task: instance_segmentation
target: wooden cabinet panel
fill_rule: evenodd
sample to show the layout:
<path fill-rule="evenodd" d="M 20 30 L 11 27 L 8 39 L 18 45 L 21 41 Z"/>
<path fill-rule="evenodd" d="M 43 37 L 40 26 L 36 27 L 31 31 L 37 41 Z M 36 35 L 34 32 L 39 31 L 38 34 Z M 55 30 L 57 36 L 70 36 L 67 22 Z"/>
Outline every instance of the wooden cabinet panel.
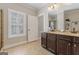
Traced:
<path fill-rule="evenodd" d="M 58 39 L 60 38 L 61 39 L 68 41 L 72 41 L 73 37 L 73 36 L 61 35 L 57 35 Z"/>
<path fill-rule="evenodd" d="M 46 41 L 47 39 L 46 40 L 46 36 L 47 38 L 46 33 L 42 33 L 41 36 L 41 44 L 45 49 L 46 47 Z"/>
<path fill-rule="evenodd" d="M 57 41 L 57 54 L 62 55 L 67 55 L 71 54 L 71 43 L 67 41 L 59 39 Z"/>
<path fill-rule="evenodd" d="M 54 34 L 48 34 L 47 43 L 47 49 L 48 49 L 54 53 L 56 53 L 56 35 Z"/>
<path fill-rule="evenodd" d="M 75 55 L 79 55 L 79 44 L 75 43 L 73 43 L 72 46 L 72 54 Z"/>

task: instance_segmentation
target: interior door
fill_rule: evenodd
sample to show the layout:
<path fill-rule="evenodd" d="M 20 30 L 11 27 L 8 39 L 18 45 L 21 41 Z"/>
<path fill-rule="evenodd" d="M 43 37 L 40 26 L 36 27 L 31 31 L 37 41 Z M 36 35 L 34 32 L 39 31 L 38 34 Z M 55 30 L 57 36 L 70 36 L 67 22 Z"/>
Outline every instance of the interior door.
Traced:
<path fill-rule="evenodd" d="M 37 40 L 38 38 L 38 21 L 36 16 L 28 15 L 28 39 L 29 43 L 31 41 Z"/>
<path fill-rule="evenodd" d="M 1 26 L 2 20 L 1 21 L 2 17 L 2 11 L 0 9 L 0 49 L 1 51 L 2 43 L 2 34 L 1 31 L 2 33 L 1 29 L 2 30 Z"/>

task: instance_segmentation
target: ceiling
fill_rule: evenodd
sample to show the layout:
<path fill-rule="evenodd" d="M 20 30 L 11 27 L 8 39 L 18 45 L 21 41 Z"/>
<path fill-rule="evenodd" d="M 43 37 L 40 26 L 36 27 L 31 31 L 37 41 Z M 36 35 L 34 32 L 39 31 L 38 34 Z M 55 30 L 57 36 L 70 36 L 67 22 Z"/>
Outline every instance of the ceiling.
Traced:
<path fill-rule="evenodd" d="M 57 4 L 61 6 L 62 4 L 62 8 L 66 11 L 74 9 L 78 9 L 79 7 L 79 3 L 59 3 Z M 27 6 L 27 5 L 31 7 L 36 10 L 39 10 L 44 7 L 47 6 L 47 3 L 26 3 L 21 5 Z M 49 15 L 56 15 L 56 11 L 58 10 L 53 10 L 55 9 L 51 10 L 48 10 Z"/>
<path fill-rule="evenodd" d="M 21 5 L 26 6 L 32 7 L 34 9 L 39 10 L 48 4 L 46 3 L 21 3 Z"/>
<path fill-rule="evenodd" d="M 28 5 L 33 7 L 34 8 L 38 10 L 44 7 L 45 5 L 46 7 L 46 3 L 28 3 Z"/>

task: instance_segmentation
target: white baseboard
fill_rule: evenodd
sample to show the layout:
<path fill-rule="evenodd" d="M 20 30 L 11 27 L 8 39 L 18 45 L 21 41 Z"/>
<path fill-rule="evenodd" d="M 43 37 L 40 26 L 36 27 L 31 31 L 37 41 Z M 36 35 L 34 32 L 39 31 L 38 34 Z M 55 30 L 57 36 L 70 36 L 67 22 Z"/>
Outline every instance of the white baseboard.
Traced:
<path fill-rule="evenodd" d="M 26 41 L 22 41 L 24 42 L 21 42 L 13 44 L 6 46 L 5 46 L 1 49 L 5 49 L 17 46 L 28 42 Z"/>
<path fill-rule="evenodd" d="M 41 37 L 37 38 L 40 39 L 41 39 Z"/>
<path fill-rule="evenodd" d="M 26 41 L 29 43 L 30 42 L 37 41 L 39 39 L 34 39 Z"/>

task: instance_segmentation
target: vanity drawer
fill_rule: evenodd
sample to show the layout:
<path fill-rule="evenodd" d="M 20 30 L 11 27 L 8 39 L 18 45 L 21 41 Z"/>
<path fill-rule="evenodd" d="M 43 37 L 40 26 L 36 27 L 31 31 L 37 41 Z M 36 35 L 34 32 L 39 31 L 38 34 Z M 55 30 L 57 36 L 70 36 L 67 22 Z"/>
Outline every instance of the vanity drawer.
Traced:
<path fill-rule="evenodd" d="M 57 39 L 68 40 L 68 41 L 72 41 L 73 37 L 72 36 L 62 35 L 57 35 Z"/>
<path fill-rule="evenodd" d="M 51 33 L 50 33 L 48 33 L 47 36 L 49 38 L 53 38 L 51 39 L 56 38 L 56 35 Z"/>
<path fill-rule="evenodd" d="M 74 37 L 73 42 L 78 43 L 79 43 L 79 37 Z"/>

